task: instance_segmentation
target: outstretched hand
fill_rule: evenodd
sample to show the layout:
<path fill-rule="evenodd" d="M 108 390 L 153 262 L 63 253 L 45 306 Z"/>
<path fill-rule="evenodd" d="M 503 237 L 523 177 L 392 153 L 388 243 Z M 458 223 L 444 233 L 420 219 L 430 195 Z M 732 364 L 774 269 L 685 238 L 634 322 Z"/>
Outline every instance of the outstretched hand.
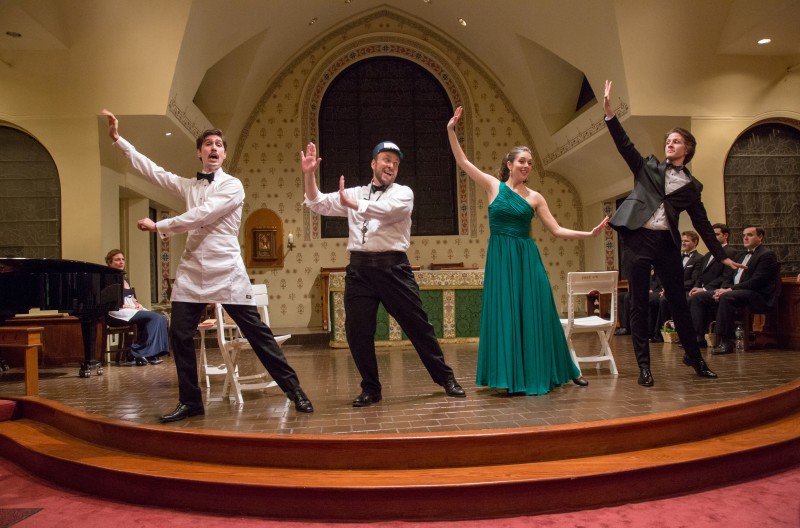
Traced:
<path fill-rule="evenodd" d="M 301 165 L 303 173 L 315 173 L 321 162 L 321 158 L 317 158 L 316 146 L 313 142 L 309 142 L 305 152 L 301 151 L 300 153 L 301 159 Z"/>
<path fill-rule="evenodd" d="M 727 258 L 721 262 L 725 265 L 726 265 L 735 270 L 742 269 L 747 269 L 747 266 L 744 264 L 738 263 L 729 258 Z"/>
<path fill-rule="evenodd" d="M 606 117 L 610 119 L 615 116 L 611 106 L 611 97 L 612 81 L 606 79 L 605 84 L 603 103 L 603 106 Z"/>
<path fill-rule="evenodd" d="M 601 223 L 596 226 L 591 232 L 592 237 L 596 236 L 605 229 L 611 217 L 607 216 L 606 216 Z"/>
<path fill-rule="evenodd" d="M 340 178 L 339 187 L 339 191 L 340 203 L 345 206 L 354 210 L 358 210 L 358 205 L 357 201 L 352 199 L 345 191 L 345 179 L 343 175 Z"/>
<path fill-rule="evenodd" d="M 457 107 L 453 116 L 449 121 L 447 125 L 447 130 L 454 130 L 457 123 L 461 117 L 463 110 L 462 106 Z"/>
<path fill-rule="evenodd" d="M 118 127 L 118 121 L 114 114 L 106 109 L 102 109 L 100 114 L 107 116 L 108 122 L 108 132 L 111 139 L 116 142 L 119 138 Z"/>

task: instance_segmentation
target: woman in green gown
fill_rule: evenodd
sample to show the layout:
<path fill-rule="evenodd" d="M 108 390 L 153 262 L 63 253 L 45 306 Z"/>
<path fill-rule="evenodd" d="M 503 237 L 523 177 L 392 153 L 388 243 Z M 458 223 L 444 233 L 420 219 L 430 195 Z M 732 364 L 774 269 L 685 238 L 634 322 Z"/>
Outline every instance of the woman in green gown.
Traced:
<path fill-rule="evenodd" d="M 579 386 L 589 385 L 572 359 L 555 305 L 550 283 L 534 240 L 530 236 L 530 225 L 535 212 L 551 234 L 562 238 L 580 239 L 597 236 L 609 222 L 607 217 L 590 232 L 567 229 L 560 226 L 550 212 L 545 197 L 525 185 L 533 168 L 532 154 L 527 147 L 514 147 L 502 162 L 499 179 L 480 170 L 468 160 L 455 135 L 455 127 L 464 110 L 459 106 L 447 126 L 449 141 L 457 164 L 471 179 L 487 192 L 490 233 L 485 268 L 482 311 L 476 385 L 504 389 L 510 394 L 540 395 L 571 380 Z"/>

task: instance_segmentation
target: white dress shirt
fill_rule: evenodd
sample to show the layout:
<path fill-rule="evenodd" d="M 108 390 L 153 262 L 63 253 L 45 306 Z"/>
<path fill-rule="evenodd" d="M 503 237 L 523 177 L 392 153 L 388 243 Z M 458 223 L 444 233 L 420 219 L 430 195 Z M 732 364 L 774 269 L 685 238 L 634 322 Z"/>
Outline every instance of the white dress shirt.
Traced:
<path fill-rule="evenodd" d="M 392 182 L 385 191 L 371 192 L 371 184 L 345 189 L 348 196 L 358 201 L 358 210 L 353 210 L 341 204 L 338 191 L 333 193 L 319 193 L 313 202 L 305 196 L 304 204 L 315 213 L 325 216 L 348 217 L 349 234 L 347 251 L 376 252 L 395 251 L 406 252 L 410 245 L 411 217 L 414 198 L 411 188 Z M 362 231 L 366 226 L 366 234 Z"/>
<path fill-rule="evenodd" d="M 193 178 L 184 178 L 167 171 L 136 150 L 134 146 L 121 137 L 114 143 L 146 179 L 183 199 L 187 209 L 185 213 L 155 223 L 160 237 L 164 238 L 187 231 L 188 236 L 183 254 L 177 269 L 171 297 L 171 301 L 255 305 L 251 284 L 241 255 L 238 237 L 245 194 L 241 181 L 220 169 L 216 170 L 213 183 Z"/>
<path fill-rule="evenodd" d="M 668 167 L 665 174 L 665 194 L 669 194 L 676 191 L 690 182 L 690 179 L 683 170 L 678 171 L 671 167 Z M 668 230 L 669 227 L 665 212 L 665 207 L 663 201 L 643 227 L 654 230 Z"/>

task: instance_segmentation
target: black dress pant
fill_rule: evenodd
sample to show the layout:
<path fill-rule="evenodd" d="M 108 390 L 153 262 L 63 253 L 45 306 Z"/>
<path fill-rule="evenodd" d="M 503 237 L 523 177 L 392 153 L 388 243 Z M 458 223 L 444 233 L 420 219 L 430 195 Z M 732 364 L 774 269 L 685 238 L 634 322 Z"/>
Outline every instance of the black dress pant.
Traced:
<path fill-rule="evenodd" d="M 170 335 L 179 383 L 179 399 L 181 403 L 194 407 L 203 406 L 202 394 L 198 381 L 197 357 L 194 344 L 194 337 L 199 323 L 207 304 L 173 301 L 170 329 Z M 271 330 L 261 319 L 256 306 L 248 305 L 222 304 L 226 311 L 238 326 L 241 332 L 247 340 L 260 361 L 282 390 L 287 393 L 300 385 L 296 373 L 288 363 L 280 347 L 275 340 Z"/>
<path fill-rule="evenodd" d="M 380 394 L 382 387 L 380 382 L 375 347 L 375 334 L 377 322 L 378 304 L 382 303 L 387 311 L 398 323 L 412 343 L 434 382 L 441 385 L 454 373 L 446 363 L 432 325 L 423 309 L 418 287 L 405 252 L 364 253 L 353 251 L 346 273 L 344 300 L 346 319 L 346 334 L 352 357 L 362 378 L 361 389 L 370 394 Z"/>
<path fill-rule="evenodd" d="M 631 309 L 631 326 L 632 342 L 639 368 L 650 368 L 649 336 L 651 329 L 648 324 L 648 303 L 651 265 L 660 280 L 666 300 L 670 303 L 677 332 L 686 354 L 691 361 L 695 362 L 702 358 L 696 339 L 689 312 L 684 287 L 684 273 L 679 249 L 675 244 L 669 230 L 657 231 L 644 228 L 624 232 L 624 251 L 623 258 L 628 274 Z"/>
<path fill-rule="evenodd" d="M 764 312 L 768 307 L 762 296 L 756 292 L 751 290 L 740 289 L 727 292 L 721 295 L 718 302 L 713 298 L 714 292 L 710 291 L 701 292 L 693 296 L 689 303 L 691 315 L 696 332 L 705 330 L 711 320 L 716 320 L 715 332 L 721 339 L 728 340 L 734 339 L 735 324 L 737 310 L 749 306 L 758 312 Z"/>

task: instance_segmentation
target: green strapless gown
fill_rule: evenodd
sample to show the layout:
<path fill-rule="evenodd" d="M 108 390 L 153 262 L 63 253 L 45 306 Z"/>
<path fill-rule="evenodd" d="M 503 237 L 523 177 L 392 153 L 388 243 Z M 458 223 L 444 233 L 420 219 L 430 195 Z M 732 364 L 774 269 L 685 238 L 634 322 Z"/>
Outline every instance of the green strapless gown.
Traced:
<path fill-rule="evenodd" d="M 530 225 L 535 212 L 524 199 L 514 192 L 503 181 L 498 195 L 488 208 L 490 232 L 486 261 L 476 383 L 481 386 L 506 389 L 510 392 L 532 395 L 545 394 L 555 387 L 579 376 L 581 372 L 572 360 L 556 308 L 549 280 L 535 242 L 529 235 Z"/>

